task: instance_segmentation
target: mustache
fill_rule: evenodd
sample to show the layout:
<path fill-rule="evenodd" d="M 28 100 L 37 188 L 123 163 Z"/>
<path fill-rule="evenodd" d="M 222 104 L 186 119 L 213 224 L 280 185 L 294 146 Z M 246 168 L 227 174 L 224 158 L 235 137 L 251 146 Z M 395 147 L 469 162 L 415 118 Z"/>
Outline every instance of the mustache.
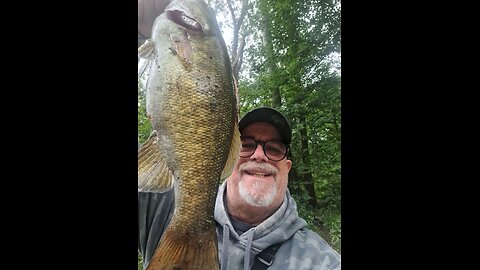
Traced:
<path fill-rule="evenodd" d="M 272 165 L 268 163 L 260 163 L 253 161 L 249 161 L 245 163 L 244 163 L 239 166 L 239 171 L 241 172 L 247 170 L 252 170 L 259 171 L 263 172 L 267 174 L 274 174 L 274 175 L 278 173 L 278 169 Z"/>

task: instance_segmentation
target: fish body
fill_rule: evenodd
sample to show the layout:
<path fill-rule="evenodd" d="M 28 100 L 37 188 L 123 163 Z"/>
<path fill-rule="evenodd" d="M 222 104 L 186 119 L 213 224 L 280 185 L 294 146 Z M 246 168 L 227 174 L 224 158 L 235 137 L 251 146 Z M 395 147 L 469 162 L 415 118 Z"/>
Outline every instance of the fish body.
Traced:
<path fill-rule="evenodd" d="M 150 192 L 163 192 L 173 187 L 175 191 L 175 209 L 171 220 L 147 268 L 152 269 L 218 269 L 218 256 L 215 223 L 213 216 L 217 191 L 221 180 L 229 174 L 238 155 L 239 141 L 237 105 L 228 53 L 214 14 L 202 0 L 176 0 L 169 4 L 161 15 L 155 21 L 152 31 L 152 39 L 139 48 L 139 56 L 149 59 L 150 64 L 146 87 L 147 115 L 151 122 L 154 131 L 145 144 L 139 149 L 139 190 Z"/>

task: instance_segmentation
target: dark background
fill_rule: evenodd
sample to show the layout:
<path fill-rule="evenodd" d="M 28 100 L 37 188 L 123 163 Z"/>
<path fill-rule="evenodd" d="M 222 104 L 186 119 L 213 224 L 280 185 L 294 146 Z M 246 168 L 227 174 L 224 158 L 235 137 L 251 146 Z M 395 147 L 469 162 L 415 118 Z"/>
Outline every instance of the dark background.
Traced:
<path fill-rule="evenodd" d="M 137 186 L 136 182 L 137 150 L 137 7 L 134 3 L 105 1 L 93 2 L 59 1 L 9 4 L 3 10 L 11 17 L 2 19 L 4 31 L 2 121 L 3 149 L 2 228 L 5 263 L 19 269 L 42 268 L 57 269 L 137 269 Z"/>

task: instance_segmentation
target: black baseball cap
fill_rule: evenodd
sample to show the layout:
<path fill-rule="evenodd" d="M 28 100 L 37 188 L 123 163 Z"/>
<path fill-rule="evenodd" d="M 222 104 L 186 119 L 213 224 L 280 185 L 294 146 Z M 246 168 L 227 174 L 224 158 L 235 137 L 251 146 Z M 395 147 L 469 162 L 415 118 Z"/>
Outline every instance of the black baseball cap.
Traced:
<path fill-rule="evenodd" d="M 283 114 L 276 110 L 272 108 L 268 107 L 260 107 L 250 111 L 244 115 L 241 119 L 239 123 L 239 129 L 241 133 L 245 127 L 253 123 L 258 122 L 266 122 L 272 125 L 277 129 L 281 136 L 283 142 L 288 146 L 291 142 L 292 132 L 291 127 L 288 121 Z"/>

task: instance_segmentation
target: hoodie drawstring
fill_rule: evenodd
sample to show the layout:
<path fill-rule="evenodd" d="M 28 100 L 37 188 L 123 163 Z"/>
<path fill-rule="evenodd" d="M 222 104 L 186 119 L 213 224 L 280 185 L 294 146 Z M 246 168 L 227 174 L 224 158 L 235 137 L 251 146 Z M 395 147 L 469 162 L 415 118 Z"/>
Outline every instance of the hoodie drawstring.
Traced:
<path fill-rule="evenodd" d="M 249 266 L 250 260 L 251 248 L 255 229 L 251 229 L 249 235 L 248 233 L 247 244 L 245 249 L 244 264 L 244 270 L 250 270 Z"/>
<path fill-rule="evenodd" d="M 223 242 L 222 246 L 223 248 L 221 262 L 221 270 L 226 270 L 227 268 L 228 259 L 229 253 L 229 245 L 230 247 L 229 240 L 229 232 L 230 230 L 227 224 L 224 224 L 223 227 Z"/>

